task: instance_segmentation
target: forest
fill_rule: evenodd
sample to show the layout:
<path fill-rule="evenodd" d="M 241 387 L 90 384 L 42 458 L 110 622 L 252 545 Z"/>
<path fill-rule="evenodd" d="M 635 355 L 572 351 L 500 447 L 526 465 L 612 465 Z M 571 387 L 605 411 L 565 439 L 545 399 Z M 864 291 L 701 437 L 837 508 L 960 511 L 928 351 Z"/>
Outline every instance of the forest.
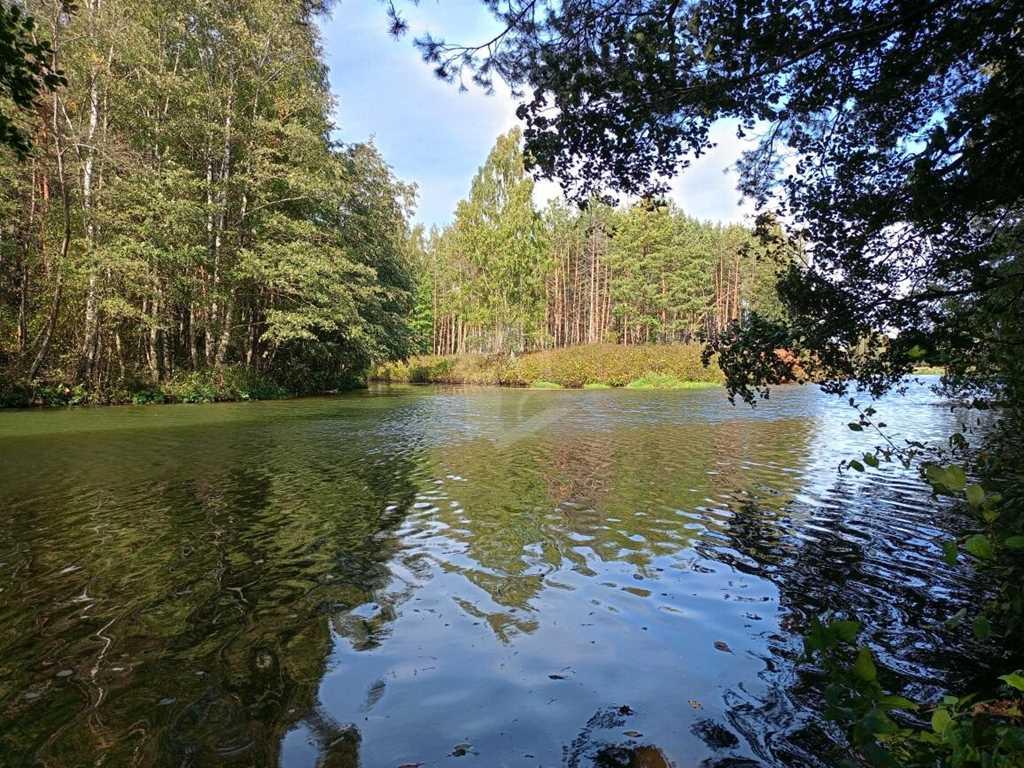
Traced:
<path fill-rule="evenodd" d="M 494 36 L 464 42 L 416 29 L 413 47 L 441 82 L 512 94 L 520 127 L 499 136 L 444 227 L 417 224 L 418 188 L 371 142 L 341 142 L 325 47 L 331 0 L 0 0 L 0 408 L 0 508 L 0 616 L 0 752 L 21 764 L 423 766 L 466 756 L 568 766 L 771 766 L 775 768 L 1024 768 L 1024 222 L 1024 5 L 973 0 L 481 0 Z M 697 220 L 669 198 L 670 181 L 715 146 L 714 128 L 725 124 L 746 146 L 734 160 L 739 192 L 758 212 L 749 226 Z M 26 407 L 275 399 L 368 390 L 278 403 L 30 412 Z M 379 5 L 379 23 L 400 39 L 415 1 Z M 558 182 L 563 196 L 540 206 L 535 183 Z"/>
<path fill-rule="evenodd" d="M 534 182 L 525 170 L 521 131 L 515 129 L 500 137 L 473 180 L 467 197 L 458 203 L 453 223 L 443 229 L 417 235 L 417 292 L 413 320 L 417 351 L 439 355 L 516 352 L 600 343 L 628 345 L 694 343 L 715 337 L 752 312 L 776 318 L 784 311 L 773 289 L 786 265 L 800 256 L 798 242 L 786 240 L 778 226 L 768 246 L 748 227 L 697 221 L 663 198 L 650 198 L 617 207 L 596 199 L 574 206 L 557 197 L 538 212 L 533 201 Z"/>
<path fill-rule="evenodd" d="M 179 382 L 186 392 L 233 381 L 235 394 L 320 391 L 353 384 L 372 360 L 404 354 L 413 281 L 407 258 L 414 187 L 398 180 L 372 144 L 340 145 L 331 139 L 333 106 L 315 20 L 317 5 L 297 0 L 239 3 L 198 1 L 90 0 L 73 9 L 61 0 L 28 2 L 38 32 L 49 40 L 51 65 L 66 81 L 16 116 L 15 126 L 31 141 L 31 153 L 0 149 L 0 356 L 8 399 L 18 402 L 41 382 L 79 399 L 123 399 L 153 390 L 162 382 Z"/>
<path fill-rule="evenodd" d="M 511 353 L 597 343 L 637 344 L 692 343 L 716 337 L 751 311 L 774 318 L 782 311 L 773 287 L 785 263 L 799 256 L 795 242 L 768 248 L 746 227 L 697 221 L 659 197 L 614 205 L 595 199 L 582 206 L 557 199 L 537 211 L 519 129 L 499 137 L 446 227 L 428 232 L 412 224 L 417 189 L 398 179 L 373 144 L 341 144 L 331 139 L 333 98 L 328 88 L 314 6 L 301 2 L 223 3 L 92 0 L 72 14 L 62 2 L 37 2 L 28 8 L 51 44 L 52 65 L 66 80 L 16 119 L 33 150 L 4 149 L 0 158 L 0 400 L 8 404 L 247 399 L 348 388 L 362 382 L 370 366 L 414 354 Z"/>

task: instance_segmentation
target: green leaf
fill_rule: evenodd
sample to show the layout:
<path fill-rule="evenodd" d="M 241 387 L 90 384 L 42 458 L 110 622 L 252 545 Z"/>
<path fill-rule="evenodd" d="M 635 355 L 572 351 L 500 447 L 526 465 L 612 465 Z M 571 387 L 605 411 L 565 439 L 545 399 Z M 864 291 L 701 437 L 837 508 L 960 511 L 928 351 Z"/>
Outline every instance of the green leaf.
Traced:
<path fill-rule="evenodd" d="M 877 468 L 879 465 L 879 461 L 876 455 L 872 453 L 865 453 L 863 458 L 865 463 L 873 468 Z"/>
<path fill-rule="evenodd" d="M 973 628 L 975 636 L 979 641 L 984 641 L 990 638 L 992 634 L 992 627 L 988 618 L 982 615 L 977 617 L 973 624 Z"/>
<path fill-rule="evenodd" d="M 1004 540 L 1003 544 L 1006 548 L 1017 551 L 1024 550 L 1024 535 L 1019 535 L 1015 536 L 1012 536 Z"/>
<path fill-rule="evenodd" d="M 998 678 L 1014 689 L 1024 692 L 1024 672 L 1019 670 L 1016 672 L 1005 675 Z"/>
<path fill-rule="evenodd" d="M 956 564 L 958 556 L 958 543 L 954 540 L 950 540 L 942 542 L 942 547 L 945 561 L 951 566 Z"/>
<path fill-rule="evenodd" d="M 931 464 L 926 467 L 925 472 L 926 480 L 937 490 L 948 492 L 957 492 L 963 490 L 966 485 L 966 475 L 962 467 L 951 465 L 947 467 Z"/>
<path fill-rule="evenodd" d="M 961 466 L 951 465 L 945 469 L 945 483 L 948 488 L 953 491 L 962 490 L 966 485 L 966 474 Z"/>
<path fill-rule="evenodd" d="M 904 697 L 897 695 L 885 695 L 879 701 L 880 705 L 888 709 L 916 710 L 920 706 L 916 703 Z"/>
<path fill-rule="evenodd" d="M 866 682 L 874 682 L 877 678 L 877 670 L 870 651 L 867 647 L 861 647 L 858 652 L 857 658 L 853 667 L 853 672 L 857 677 Z"/>
<path fill-rule="evenodd" d="M 862 725 L 874 734 L 880 735 L 893 733 L 898 730 L 898 727 L 882 708 L 873 708 L 862 718 Z"/>
<path fill-rule="evenodd" d="M 986 495 L 984 489 L 979 485 L 973 484 L 966 487 L 965 492 L 967 501 L 970 506 L 975 508 L 979 507 L 984 503 Z"/>
<path fill-rule="evenodd" d="M 808 656 L 817 651 L 825 650 L 828 644 L 828 638 L 824 627 L 821 622 L 817 617 L 812 617 L 810 628 L 804 637 L 805 652 Z"/>
<path fill-rule="evenodd" d="M 852 431 L 856 431 L 858 432 L 863 431 L 863 427 L 859 423 L 855 422 L 851 422 L 847 425 Z"/>
<path fill-rule="evenodd" d="M 976 534 L 969 537 L 964 544 L 964 550 L 979 559 L 986 560 L 992 559 L 994 553 L 991 540 L 985 534 Z"/>
<path fill-rule="evenodd" d="M 865 472 L 865 467 L 861 462 L 857 460 L 850 460 L 849 465 L 852 469 L 858 472 Z"/>
<path fill-rule="evenodd" d="M 953 723 L 953 719 L 948 711 L 944 708 L 940 708 L 935 710 L 932 716 L 931 721 L 932 728 L 935 733 L 944 734 Z"/>
<path fill-rule="evenodd" d="M 851 643 L 855 640 L 861 628 L 861 624 L 857 621 L 853 620 L 838 620 L 830 623 L 827 629 L 831 632 L 840 640 L 844 642 Z"/>

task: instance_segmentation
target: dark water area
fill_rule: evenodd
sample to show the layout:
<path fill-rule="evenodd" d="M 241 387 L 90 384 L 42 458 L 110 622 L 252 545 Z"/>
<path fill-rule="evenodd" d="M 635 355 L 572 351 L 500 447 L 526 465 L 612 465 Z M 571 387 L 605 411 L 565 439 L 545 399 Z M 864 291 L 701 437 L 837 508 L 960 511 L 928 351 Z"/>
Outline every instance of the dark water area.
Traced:
<path fill-rule="evenodd" d="M 973 673 L 976 649 L 941 627 L 944 619 L 979 600 L 968 568 L 943 565 L 939 541 L 963 525 L 955 510 L 934 501 L 916 473 L 893 466 L 855 476 L 837 474 L 836 465 L 870 446 L 870 436 L 848 430 L 849 408 L 812 388 L 782 388 L 754 409 L 729 405 L 720 390 L 670 392 L 521 390 L 394 387 L 337 397 L 286 402 L 0 413 L 0 766 L 248 766 L 396 768 L 400 766 L 718 766 L 828 766 L 841 746 L 817 714 L 819 680 L 800 659 L 800 635 L 810 617 L 831 609 L 860 617 L 887 686 L 926 696 Z M 942 441 L 956 428 L 956 416 L 927 387 L 876 406 L 901 437 Z"/>

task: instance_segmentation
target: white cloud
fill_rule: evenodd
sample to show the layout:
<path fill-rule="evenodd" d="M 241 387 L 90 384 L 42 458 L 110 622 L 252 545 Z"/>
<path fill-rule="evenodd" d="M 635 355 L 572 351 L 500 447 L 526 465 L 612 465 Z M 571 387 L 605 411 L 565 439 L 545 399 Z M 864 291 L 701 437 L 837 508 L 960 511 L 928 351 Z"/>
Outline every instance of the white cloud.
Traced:
<path fill-rule="evenodd" d="M 736 138 L 736 121 L 722 120 L 713 125 L 710 133 L 711 139 L 717 144 L 710 151 L 695 160 L 672 181 L 670 196 L 686 213 L 700 219 L 708 219 L 726 222 L 744 222 L 752 218 L 755 206 L 749 201 L 744 199 L 737 190 L 738 175 L 734 167 L 742 152 L 753 147 L 752 140 Z"/>
<path fill-rule="evenodd" d="M 519 102 L 503 82 L 495 82 L 495 92 L 489 95 L 471 84 L 464 94 L 454 85 L 439 81 L 411 45 L 411 39 L 427 32 L 446 33 L 461 41 L 486 39 L 495 30 L 495 22 L 477 0 L 449 0 L 443 9 L 432 3 L 404 6 L 410 30 L 405 39 L 396 42 L 387 33 L 383 8 L 375 3 L 337 5 L 332 16 L 321 23 L 332 85 L 338 96 L 336 119 L 338 137 L 350 142 L 372 138 L 400 177 L 418 184 L 420 192 L 416 219 L 428 224 L 450 221 L 456 202 L 467 194 L 473 174 L 482 163 L 497 136 L 521 124 L 515 114 Z M 671 196 L 690 216 L 727 221 L 741 221 L 752 213 L 752 205 L 743 202 L 736 190 L 736 171 L 730 170 L 749 143 L 735 138 L 735 122 L 723 121 L 712 127 L 712 139 L 718 144 L 671 182 Z M 561 193 L 557 182 L 540 181 L 535 186 L 534 199 L 539 208 Z"/>

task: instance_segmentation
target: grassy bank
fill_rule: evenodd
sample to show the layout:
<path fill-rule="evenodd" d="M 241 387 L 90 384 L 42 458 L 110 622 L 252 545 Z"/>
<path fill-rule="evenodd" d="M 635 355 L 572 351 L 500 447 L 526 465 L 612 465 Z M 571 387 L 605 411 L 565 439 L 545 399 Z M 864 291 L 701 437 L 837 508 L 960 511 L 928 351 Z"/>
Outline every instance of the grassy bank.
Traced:
<path fill-rule="evenodd" d="M 162 382 L 154 383 L 142 379 L 117 381 L 98 388 L 67 384 L 59 381 L 15 381 L 0 377 L 0 408 L 55 407 L 86 405 L 107 405 L 177 403 L 202 403 L 279 399 L 306 394 L 291 390 L 266 377 L 241 367 L 227 367 L 220 370 L 206 370 L 182 373 Z"/>
<path fill-rule="evenodd" d="M 371 373 L 371 379 L 389 382 L 421 383 L 480 384 L 545 388 L 578 388 L 627 387 L 637 389 L 671 389 L 713 386 L 723 383 L 722 373 L 713 361 L 707 368 L 701 363 L 701 345 L 627 346 L 602 344 L 572 347 L 524 354 L 518 356 L 496 355 L 423 356 L 377 366 Z"/>

